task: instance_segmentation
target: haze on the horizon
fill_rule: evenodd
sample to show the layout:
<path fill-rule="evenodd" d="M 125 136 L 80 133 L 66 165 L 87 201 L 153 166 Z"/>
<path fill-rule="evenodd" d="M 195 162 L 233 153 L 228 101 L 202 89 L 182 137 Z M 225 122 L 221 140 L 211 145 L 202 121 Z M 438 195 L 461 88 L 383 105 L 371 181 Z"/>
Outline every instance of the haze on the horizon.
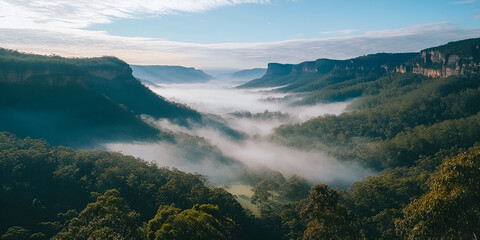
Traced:
<path fill-rule="evenodd" d="M 30 0 L 24 1 L 0 0 L 0 47 L 43 54 L 55 54 L 80 57 L 110 55 L 116 56 L 132 64 L 178 65 L 201 68 L 242 68 L 265 67 L 268 62 L 296 63 L 319 58 L 330 58 L 343 59 L 378 52 L 410 52 L 456 40 L 480 36 L 480 2 L 476 0 L 463 0 L 387 1 L 377 0 L 369 1 L 347 0 L 342 1 L 324 0 L 197 0 L 129 1 L 107 0 L 102 1 Z"/>
<path fill-rule="evenodd" d="M 303 122 L 314 117 L 329 114 L 342 114 L 353 100 L 306 106 L 295 106 L 291 105 L 297 98 L 283 98 L 286 94 L 267 91 L 271 89 L 235 89 L 236 81 L 225 79 L 215 79 L 204 83 L 185 83 L 163 84 L 149 87 L 154 92 L 176 102 L 185 104 L 205 114 L 213 114 L 222 119 L 227 126 L 240 132 L 246 134 L 246 138 L 241 140 L 232 139 L 224 133 L 208 126 L 198 126 L 191 128 L 186 128 L 164 120 L 149 122 L 164 131 L 180 132 L 200 137 L 216 147 L 225 156 L 241 164 L 224 164 L 217 161 L 210 156 L 201 156 L 197 154 L 193 160 L 186 156 L 188 151 L 182 144 L 172 144 L 165 141 L 151 142 L 119 142 L 106 144 L 105 148 L 144 159 L 162 166 L 174 167 L 187 172 L 197 172 L 208 177 L 210 184 L 214 186 L 227 185 L 238 182 L 244 170 L 243 166 L 249 169 L 270 169 L 281 173 L 288 177 L 294 174 L 306 179 L 312 183 L 322 182 L 339 187 L 345 187 L 368 176 L 376 174 L 373 171 L 353 162 L 342 162 L 321 151 L 295 149 L 270 141 L 268 136 L 273 134 L 275 128 L 283 124 L 290 124 Z M 290 117 L 266 119 L 246 118 L 239 117 L 232 113 L 240 113 L 245 111 L 254 114 L 268 112 L 279 112 Z"/>

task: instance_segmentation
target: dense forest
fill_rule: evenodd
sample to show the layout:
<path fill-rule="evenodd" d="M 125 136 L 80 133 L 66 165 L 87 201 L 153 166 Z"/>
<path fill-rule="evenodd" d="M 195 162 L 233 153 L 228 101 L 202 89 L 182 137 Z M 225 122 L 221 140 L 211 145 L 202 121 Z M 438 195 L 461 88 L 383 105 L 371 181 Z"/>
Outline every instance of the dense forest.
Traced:
<path fill-rule="evenodd" d="M 468 194 L 478 194 L 478 190 L 472 190 L 464 180 L 478 186 L 475 180 L 478 176 L 478 149 L 480 142 L 480 75 L 474 73 L 454 75 L 447 77 L 430 77 L 419 74 L 391 72 L 385 72 L 377 77 L 371 78 L 358 77 L 338 82 L 319 89 L 311 88 L 299 104 L 307 104 L 313 102 L 323 102 L 360 97 L 350 105 L 347 112 L 337 116 L 331 115 L 321 116 L 300 124 L 280 126 L 272 136 L 273 140 L 289 146 L 304 149 L 321 149 L 344 161 L 357 162 L 381 171 L 379 175 L 353 184 L 345 194 L 346 205 L 350 207 L 360 219 L 360 230 L 367 239 L 468 239 L 478 235 L 480 228 L 477 223 L 480 215 L 472 209 L 478 209 L 478 200 L 473 200 Z M 476 65 L 479 39 L 472 39 L 429 49 L 428 52 L 439 51 L 437 55 L 450 60 L 452 54 L 458 54 L 465 65 Z M 473 210 L 472 214 L 460 211 L 463 207 Z M 418 61 L 421 57 L 409 60 L 405 65 Z M 452 217 L 447 217 L 445 211 L 452 211 Z M 427 68 L 432 64 L 425 60 Z M 444 65 L 452 64 L 445 60 Z"/>
<path fill-rule="evenodd" d="M 371 239 L 426 239 L 431 238 L 468 239 L 479 232 L 480 190 L 477 183 L 480 179 L 480 147 L 475 147 L 464 151 L 456 156 L 445 158 L 436 170 L 430 171 L 421 167 L 392 169 L 353 185 L 349 191 L 335 190 L 321 183 L 311 187 L 306 181 L 296 176 L 286 179 L 280 173 L 268 172 L 257 172 L 245 177 L 255 185 L 252 201 L 259 207 L 259 214 L 254 214 L 242 208 L 236 198 L 222 188 L 211 188 L 204 185 L 204 177 L 157 166 L 129 156 L 97 150 L 76 150 L 64 147 L 51 147 L 44 141 L 27 138 L 22 140 L 9 133 L 0 133 L 0 184 L 0 205 L 2 213 L 0 220 L 1 239 L 228 239 L 360 239 L 364 237 Z"/>
<path fill-rule="evenodd" d="M 289 176 L 267 169 L 244 169 L 239 184 L 251 186 L 252 196 L 232 195 L 226 186 L 211 188 L 204 176 L 158 166 L 134 157 L 101 150 L 79 150 L 28 137 L 36 134 L 22 125 L 12 126 L 13 120 L 24 119 L 31 115 L 14 116 L 11 109 L 45 113 L 65 112 L 73 119 L 84 117 L 81 107 L 68 110 L 72 103 L 67 101 L 71 95 L 96 102 L 95 106 L 108 105 L 119 124 L 133 124 L 137 134 L 142 127 L 145 133 L 183 146 L 193 159 L 211 153 L 221 162 L 233 163 L 234 159 L 226 158 L 205 139 L 155 130 L 139 118 L 140 114 L 177 119 L 179 124 L 189 124 L 184 115 L 220 124 L 184 106 L 169 102 L 149 92 L 158 104 L 165 104 L 176 111 L 158 110 L 153 104 L 144 109 L 136 106 L 138 98 L 128 101 L 129 97 L 109 88 L 124 88 L 124 82 L 134 93 L 137 85 L 140 93 L 149 91 L 131 76 L 130 68 L 116 58 L 74 59 L 28 55 L 6 50 L 0 51 L 0 85 L 1 129 L 0 138 L 0 234 L 1 240 L 44 239 L 478 239 L 480 232 L 480 73 L 476 71 L 480 39 L 471 39 L 411 54 L 380 54 L 361 57 L 351 61 L 319 60 L 305 63 L 301 66 L 272 64 L 264 78 L 242 87 L 286 85 L 277 90 L 301 95 L 303 99 L 295 103 L 299 105 L 355 99 L 344 114 L 319 116 L 303 123 L 284 125 L 275 129 L 269 140 L 293 148 L 322 151 L 344 162 L 358 164 L 375 170 L 378 174 L 354 183 L 348 189 L 336 189 L 321 183 L 312 183 L 296 175 Z M 251 113 L 246 111 L 230 113 L 234 117 L 256 119 L 293 118 L 280 112 Z M 115 126 L 112 119 L 102 120 L 103 112 L 99 110 L 98 115 L 87 121 L 90 125 Z M 455 64 L 464 70 L 446 77 L 447 67 Z M 439 75 L 421 74 L 435 68 L 442 69 Z M 226 128 L 233 138 L 242 139 L 242 134 Z M 312 66 L 315 71 L 299 72 L 305 65 Z M 71 131 L 69 137 L 78 135 L 83 140 L 81 132 Z M 125 78 L 111 76 L 110 68 Z M 47 135 L 37 135 L 46 139 L 59 140 Z M 412 72 L 414 68 L 425 68 L 420 72 Z M 412 71 L 396 71 L 411 67 Z"/>
<path fill-rule="evenodd" d="M 50 143 L 71 146 L 95 146 L 104 141 L 125 140 L 140 140 L 157 138 L 158 129 L 150 126 L 140 119 L 140 115 L 144 114 L 158 118 L 164 118 L 184 124 L 190 119 L 194 121 L 201 121 L 201 114 L 185 106 L 170 102 L 152 92 L 132 76 L 132 71 L 127 63 L 113 57 L 89 58 L 65 58 L 57 56 L 45 56 L 21 53 L 12 50 L 0 49 L 0 129 L 11 132 L 24 137 L 28 136 L 47 139 Z"/>

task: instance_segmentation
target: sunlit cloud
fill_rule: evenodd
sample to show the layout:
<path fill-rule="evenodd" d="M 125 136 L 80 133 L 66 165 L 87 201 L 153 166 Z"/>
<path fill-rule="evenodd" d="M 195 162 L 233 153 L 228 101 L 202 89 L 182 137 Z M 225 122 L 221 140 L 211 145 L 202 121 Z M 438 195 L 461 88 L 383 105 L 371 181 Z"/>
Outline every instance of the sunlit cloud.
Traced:
<path fill-rule="evenodd" d="M 324 32 L 324 34 L 339 34 L 343 37 L 312 39 L 299 39 L 273 42 L 205 44 L 170 41 L 158 38 L 128 37 L 115 36 L 103 31 L 86 30 L 85 28 L 93 24 L 108 23 L 120 18 L 132 18 L 153 16 L 165 14 L 177 14 L 206 11 L 222 7 L 243 4 L 269 4 L 271 0 L 108 0 L 100 1 L 80 0 L 0 0 L 0 47 L 42 54 L 55 54 L 64 56 L 89 57 L 106 55 L 118 57 L 132 64 L 182 65 L 203 68 L 240 68 L 263 67 L 270 62 L 295 63 L 322 58 L 344 59 L 377 52 L 410 52 L 456 40 L 480 36 L 480 29 L 463 29 L 448 23 L 441 23 L 418 25 L 397 29 L 390 29 L 361 33 L 353 29 L 348 29 Z M 472 1 L 459 1 L 459 3 Z"/>
<path fill-rule="evenodd" d="M 0 47 L 44 54 L 56 54 L 64 56 L 89 57 L 106 55 L 118 57 L 132 64 L 140 64 L 179 65 L 203 68 L 242 68 L 265 67 L 268 62 L 295 63 L 322 58 L 345 59 L 378 52 L 412 52 L 453 41 L 480 36 L 480 29 L 464 29 L 448 23 L 437 23 L 435 24 L 417 25 L 405 28 L 376 31 L 345 37 L 314 39 L 300 39 L 274 42 L 205 44 L 178 42 L 154 38 L 128 37 L 112 36 L 105 32 L 70 29 L 66 32 L 37 29 L 20 29 L 0 28 Z"/>
<path fill-rule="evenodd" d="M 3 19 L 0 22 L 0 28 L 27 28 L 61 30 L 72 28 L 83 28 L 94 24 L 105 23 L 109 23 L 116 18 L 135 18 L 139 15 L 152 15 L 175 14 L 186 12 L 198 12 L 205 11 L 225 6 L 229 6 L 249 3 L 254 4 L 268 4 L 271 0 L 164 0 L 160 1 L 156 0 L 105 0 L 101 1 L 83 0 L 25 0 L 21 1 L 17 0 L 0 0 L 0 15 Z"/>

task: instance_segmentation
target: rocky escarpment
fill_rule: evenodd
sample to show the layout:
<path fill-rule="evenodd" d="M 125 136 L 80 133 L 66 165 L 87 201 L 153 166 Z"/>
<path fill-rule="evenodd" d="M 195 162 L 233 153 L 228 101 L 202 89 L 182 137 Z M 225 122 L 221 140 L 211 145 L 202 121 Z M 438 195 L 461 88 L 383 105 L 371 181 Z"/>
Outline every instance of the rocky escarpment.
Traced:
<path fill-rule="evenodd" d="M 294 65 L 290 64 L 269 63 L 266 73 L 263 77 L 251 81 L 238 87 L 240 88 L 271 87 L 285 86 L 282 90 L 289 91 L 309 91 L 323 87 L 329 84 L 354 78 L 363 77 L 381 76 L 387 73 L 410 73 L 419 74 L 431 77 L 446 77 L 454 75 L 467 75 L 478 74 L 480 71 L 480 38 L 474 38 L 455 42 L 451 42 L 445 45 L 432 48 L 426 49 L 418 53 L 403 53 L 395 54 L 379 53 L 346 60 L 341 60 L 319 59 L 315 61 L 309 61 Z"/>
<path fill-rule="evenodd" d="M 470 75 L 480 73 L 480 38 L 475 39 L 471 39 L 455 42 L 451 42 L 445 45 L 437 47 L 426 49 L 420 52 L 419 56 L 412 61 L 397 67 L 394 71 L 404 73 L 408 72 L 425 75 L 431 77 L 446 77 L 460 75 Z"/>
<path fill-rule="evenodd" d="M 413 58 L 418 55 L 415 53 L 401 53 L 397 54 L 379 53 L 346 60 L 319 59 L 315 61 L 309 61 L 294 65 L 290 64 L 269 63 L 266 73 L 263 77 L 249 82 L 240 86 L 240 88 L 261 87 L 273 87 L 282 86 L 295 83 L 295 86 L 318 80 L 325 82 L 335 81 L 335 77 L 346 79 L 356 74 L 363 75 L 372 73 L 385 73 Z M 320 78 L 329 78 L 323 80 Z"/>
<path fill-rule="evenodd" d="M 422 74 L 431 77 L 448 77 L 454 75 L 465 75 L 474 74 L 480 71 L 480 63 L 474 60 L 473 56 L 462 58 L 458 55 L 453 54 L 451 55 L 447 55 L 437 50 L 433 50 L 431 51 L 422 51 L 421 54 L 422 59 L 422 63 L 417 63 L 413 66 L 412 71 L 413 73 Z M 477 45 L 476 48 L 478 50 L 479 45 Z"/>
<path fill-rule="evenodd" d="M 85 59 L 69 58 L 65 58 L 54 56 L 49 57 L 37 55 L 30 55 L 4 49 L 0 49 L 0 82 L 9 83 L 23 83 L 34 82 L 39 84 L 52 85 L 66 85 L 71 83 L 87 85 L 88 80 L 96 79 L 95 81 L 119 79 L 124 79 L 132 76 L 132 71 L 127 63 L 113 57 L 89 58 Z"/>
<path fill-rule="evenodd" d="M 266 73 L 266 75 L 283 75 L 290 74 L 292 71 L 293 65 L 291 64 L 270 63 L 269 63 L 268 66 Z"/>
<path fill-rule="evenodd" d="M 394 68 L 400 64 L 416 56 L 416 54 L 408 53 L 391 54 L 383 53 L 379 53 L 346 60 L 319 59 L 315 61 L 308 61 L 296 65 L 272 63 L 268 64 L 268 67 L 266 75 L 282 75 L 296 73 L 312 73 L 325 74 L 334 71 L 349 71 L 356 72 L 379 71 L 388 71 Z"/>
<path fill-rule="evenodd" d="M 413 63 L 402 65 L 396 67 L 394 72 L 405 73 L 412 73 L 424 75 L 430 77 L 445 77 L 463 75 L 471 75 L 480 72 L 480 62 L 476 61 L 472 56 L 466 58 L 462 58 L 458 55 L 453 54 L 451 55 L 446 55 L 439 51 L 421 51 L 421 60 Z"/>
<path fill-rule="evenodd" d="M 27 54 L 0 48 L 0 131 L 8 131 L 23 137 L 27 136 L 46 139 L 51 143 L 72 146 L 91 146 L 101 142 L 127 140 L 145 140 L 156 139 L 159 130 L 149 125 L 140 119 L 140 115 L 147 115 L 158 119 L 161 118 L 187 125 L 190 121 L 197 122 L 201 121 L 201 114 L 185 106 L 168 101 L 154 93 L 134 77 L 128 64 L 114 57 L 89 58 L 64 58 L 57 56 L 46 56 L 31 54 Z"/>

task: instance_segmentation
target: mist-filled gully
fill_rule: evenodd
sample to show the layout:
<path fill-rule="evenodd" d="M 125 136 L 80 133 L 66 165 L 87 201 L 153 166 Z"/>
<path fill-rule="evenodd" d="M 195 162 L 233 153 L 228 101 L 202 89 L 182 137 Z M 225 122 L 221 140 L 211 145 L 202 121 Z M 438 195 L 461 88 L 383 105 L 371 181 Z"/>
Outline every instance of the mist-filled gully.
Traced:
<path fill-rule="evenodd" d="M 156 121 L 147 117 L 146 121 L 162 130 L 178 134 L 181 143 L 174 144 L 167 141 L 160 141 L 156 143 L 113 143 L 105 145 L 107 149 L 120 152 L 154 162 L 161 166 L 173 167 L 188 172 L 195 172 L 208 176 L 209 185 L 226 185 L 235 184 L 246 169 L 257 169 L 268 168 L 282 173 L 287 177 L 294 174 L 301 176 L 313 183 L 323 183 L 344 186 L 373 174 L 372 172 L 352 163 L 342 163 L 324 153 L 317 151 L 303 151 L 279 145 L 267 140 L 267 136 L 271 134 L 274 128 L 284 124 L 291 124 L 305 121 L 313 117 L 326 114 L 341 114 L 350 102 L 341 102 L 308 106 L 292 106 L 291 103 L 297 99 L 291 97 L 285 98 L 286 94 L 268 91 L 270 89 L 235 89 L 236 83 L 232 81 L 213 80 L 206 83 L 184 84 L 163 84 L 159 86 L 148 86 L 156 93 L 170 100 L 185 104 L 201 112 L 221 117 L 229 127 L 245 134 L 246 138 L 242 140 L 235 140 L 215 128 L 207 127 L 199 127 L 187 128 L 173 124 L 167 121 Z M 200 147 L 191 147 L 188 142 L 193 141 L 201 141 Z M 205 148 L 205 143 L 212 145 Z M 266 116 L 265 111 L 272 114 Z"/>

